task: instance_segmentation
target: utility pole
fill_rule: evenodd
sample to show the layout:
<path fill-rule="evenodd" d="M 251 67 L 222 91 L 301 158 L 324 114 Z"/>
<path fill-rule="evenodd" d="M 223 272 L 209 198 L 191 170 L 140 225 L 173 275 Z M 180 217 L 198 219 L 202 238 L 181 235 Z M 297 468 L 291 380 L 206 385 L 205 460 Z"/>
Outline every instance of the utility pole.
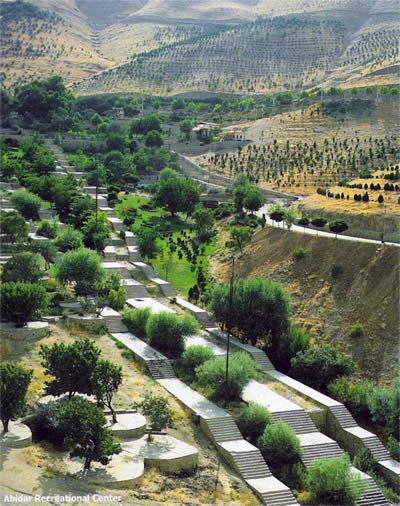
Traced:
<path fill-rule="evenodd" d="M 232 327 L 232 309 L 233 303 L 234 281 L 235 258 L 233 255 L 232 260 L 232 267 L 230 283 L 229 302 L 229 309 L 228 320 L 227 331 L 228 329 L 227 336 L 227 340 L 226 363 L 226 375 L 225 379 L 226 387 L 228 387 L 229 379 L 228 375 L 229 373 L 229 360 L 230 346 L 230 342 Z"/>
<path fill-rule="evenodd" d="M 98 178 L 96 178 L 95 196 L 96 221 L 96 234 L 98 231 Z"/>

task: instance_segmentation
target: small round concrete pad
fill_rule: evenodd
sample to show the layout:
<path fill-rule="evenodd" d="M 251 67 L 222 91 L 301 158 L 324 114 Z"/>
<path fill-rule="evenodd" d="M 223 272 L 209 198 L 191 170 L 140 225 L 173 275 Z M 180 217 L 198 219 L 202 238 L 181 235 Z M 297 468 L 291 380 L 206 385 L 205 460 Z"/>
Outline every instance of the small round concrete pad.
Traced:
<path fill-rule="evenodd" d="M 30 445 L 32 441 L 32 434 L 30 428 L 26 425 L 22 423 L 17 421 L 18 422 L 9 422 L 9 432 L 5 433 L 1 432 L 0 435 L 0 446 L 3 446 L 11 448 L 22 448 L 26 447 Z"/>
<path fill-rule="evenodd" d="M 144 416 L 139 413 L 134 412 L 130 413 L 117 413 L 117 422 L 114 424 L 112 424 L 112 417 L 109 415 L 107 415 L 107 425 L 113 433 L 113 435 L 123 439 L 135 438 L 139 438 L 143 436 L 145 432 L 146 424 L 146 420 Z"/>

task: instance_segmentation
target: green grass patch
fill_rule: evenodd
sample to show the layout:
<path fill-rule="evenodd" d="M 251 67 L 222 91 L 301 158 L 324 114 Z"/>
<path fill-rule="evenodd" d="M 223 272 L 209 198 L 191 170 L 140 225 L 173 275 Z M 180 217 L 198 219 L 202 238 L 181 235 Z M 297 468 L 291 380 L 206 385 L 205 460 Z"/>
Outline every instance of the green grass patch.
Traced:
<path fill-rule="evenodd" d="M 169 214 L 164 210 L 160 208 L 148 209 L 141 209 L 141 206 L 150 204 L 151 198 L 143 195 L 137 196 L 127 196 L 123 201 L 116 206 L 116 213 L 123 220 L 127 209 L 136 208 L 138 212 L 133 228 L 139 227 L 147 224 L 158 229 L 160 233 L 160 238 L 159 242 L 161 251 L 156 258 L 152 260 L 152 264 L 158 276 L 170 282 L 173 287 L 181 294 L 187 296 L 189 289 L 196 284 L 197 278 L 197 266 L 201 264 L 205 275 L 207 277 L 210 256 L 215 252 L 217 245 L 216 238 L 209 243 L 201 245 L 200 249 L 200 253 L 197 257 L 196 267 L 187 259 L 185 255 L 180 259 L 177 251 L 170 254 L 168 244 L 168 239 L 171 234 L 176 243 L 177 238 L 181 237 L 181 232 L 185 231 L 188 238 L 193 238 L 195 234 L 191 230 L 191 224 L 178 216 L 176 219 L 172 220 Z M 168 257 L 168 267 L 165 265 Z"/>

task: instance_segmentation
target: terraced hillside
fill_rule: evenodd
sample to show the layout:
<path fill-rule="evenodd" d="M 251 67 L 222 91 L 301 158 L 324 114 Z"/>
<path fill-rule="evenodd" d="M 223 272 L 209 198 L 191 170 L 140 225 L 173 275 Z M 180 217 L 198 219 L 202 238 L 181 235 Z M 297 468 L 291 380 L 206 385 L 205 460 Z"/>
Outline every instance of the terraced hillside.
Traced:
<path fill-rule="evenodd" d="M 2 35 L 0 44 L 1 50 L 0 70 L 5 86 L 16 85 L 37 78 L 53 75 L 62 75 L 68 83 L 83 77 L 107 68 L 111 64 L 99 55 L 93 47 L 91 31 L 80 17 L 72 14 L 68 9 L 57 12 L 49 6 L 44 5 L 40 7 L 27 2 L 20 1 L 1 4 L 1 10 L 0 27 Z"/>
<path fill-rule="evenodd" d="M 162 93 L 199 90 L 205 91 L 248 92 L 268 91 L 277 88 L 310 85 L 320 80 L 344 50 L 345 45 L 346 27 L 340 21 L 304 16 L 263 19 L 222 30 L 215 34 L 194 37 L 184 43 L 177 43 L 134 57 L 131 62 L 93 78 L 89 85 L 92 90 L 96 88 L 120 90 L 138 89 Z"/>

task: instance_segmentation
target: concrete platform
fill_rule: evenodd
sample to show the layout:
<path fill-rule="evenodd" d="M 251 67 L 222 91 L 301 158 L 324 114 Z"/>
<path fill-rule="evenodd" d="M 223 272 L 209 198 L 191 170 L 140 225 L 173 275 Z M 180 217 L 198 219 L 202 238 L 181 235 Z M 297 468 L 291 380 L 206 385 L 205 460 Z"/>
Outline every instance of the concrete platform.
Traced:
<path fill-rule="evenodd" d="M 66 458 L 65 462 L 73 475 L 73 477 L 80 481 L 102 486 L 108 488 L 132 488 L 141 484 L 143 478 L 144 468 L 144 463 L 143 459 L 134 459 L 131 453 L 123 451 L 119 454 L 113 456 L 111 462 L 106 466 L 102 466 L 100 463 L 94 462 L 90 470 L 85 473 L 82 468 L 82 461 L 79 459 L 72 459 Z"/>
<path fill-rule="evenodd" d="M 247 402 L 256 402 L 261 405 L 267 407 L 271 413 L 287 411 L 304 411 L 298 405 L 288 400 L 275 392 L 265 385 L 256 381 L 252 380 L 246 386 L 243 391 L 242 398 Z"/>
<path fill-rule="evenodd" d="M 117 422 L 113 425 L 111 415 L 106 416 L 107 421 L 107 425 L 111 430 L 115 436 L 121 439 L 135 438 L 139 438 L 144 436 L 146 427 L 146 420 L 144 416 L 139 413 L 135 412 L 130 412 L 118 413 L 117 411 Z"/>
<path fill-rule="evenodd" d="M 14 323 L 6 322 L 0 322 L 0 338 L 19 340 L 29 340 L 40 339 L 49 335 L 50 332 L 49 323 L 44 321 L 37 321 L 33 322 L 29 322 L 23 327 L 16 327 Z"/>
<path fill-rule="evenodd" d="M 167 358 L 146 343 L 135 336 L 129 332 L 117 333 L 112 332 L 111 335 L 123 344 L 134 353 L 137 358 L 144 363 L 150 360 L 161 360 Z"/>
<path fill-rule="evenodd" d="M 198 416 L 207 419 L 223 417 L 227 416 L 226 412 L 186 385 L 181 380 L 174 378 L 169 379 L 161 379 L 157 382 L 162 385 L 164 388 L 185 405 Z"/>
<path fill-rule="evenodd" d="M 149 308 L 153 314 L 163 312 L 168 312 L 175 313 L 175 311 L 169 307 L 165 305 L 150 297 L 146 298 L 131 298 L 126 301 L 128 305 L 134 308 Z"/>
<path fill-rule="evenodd" d="M 187 472 L 196 469 L 198 462 L 198 450 L 194 447 L 169 435 L 154 435 L 151 442 L 148 441 L 146 436 L 140 439 L 122 444 L 124 451 L 132 455 L 136 458 L 142 458 L 145 464 L 156 467 L 168 473 L 179 473 L 183 471 Z"/>
<path fill-rule="evenodd" d="M 320 432 L 311 432 L 313 433 L 301 434 L 296 434 L 299 439 L 302 447 L 329 444 L 333 442 L 332 439 L 325 435 Z"/>
<path fill-rule="evenodd" d="M 0 439 L 0 447 L 15 448 L 23 448 L 29 446 L 32 442 L 32 434 L 30 428 L 26 425 L 18 421 L 9 421 L 9 432 L 5 433 L 2 432 L 2 428 L 1 426 Z"/>

